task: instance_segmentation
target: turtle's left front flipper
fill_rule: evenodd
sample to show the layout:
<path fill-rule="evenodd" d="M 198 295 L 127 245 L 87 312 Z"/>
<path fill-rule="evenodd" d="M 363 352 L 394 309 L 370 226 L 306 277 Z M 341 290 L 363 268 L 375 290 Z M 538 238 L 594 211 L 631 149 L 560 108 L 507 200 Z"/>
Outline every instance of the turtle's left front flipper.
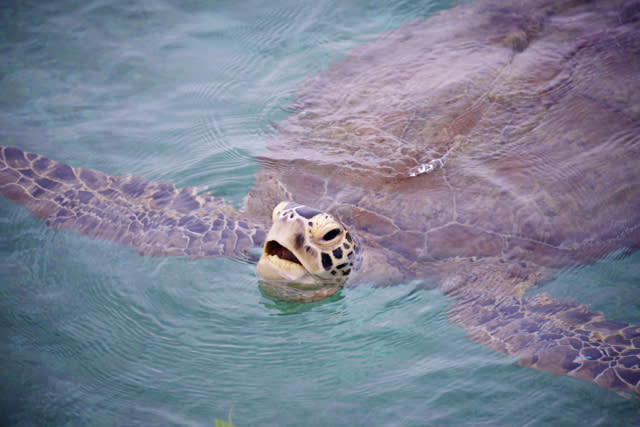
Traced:
<path fill-rule="evenodd" d="M 183 255 L 193 257 L 244 256 L 247 249 L 261 246 L 264 242 L 266 225 L 254 217 L 250 222 L 246 214 L 233 208 L 220 198 L 197 193 L 195 189 L 187 187 L 178 189 L 172 184 L 147 181 L 136 177 L 126 176 L 110 176 L 98 171 L 84 168 L 75 168 L 33 153 L 26 153 L 17 148 L 0 146 L 0 195 L 23 205 L 50 227 L 75 231 L 88 236 L 113 241 L 133 248 L 142 254 L 155 255 Z"/>
<path fill-rule="evenodd" d="M 640 393 L 640 327 L 617 322 L 607 321 L 602 313 L 589 311 L 582 305 L 553 299 L 545 294 L 525 296 L 497 291 L 506 283 L 512 288 L 517 280 L 528 281 L 531 277 L 498 268 L 491 274 L 487 274 L 485 269 L 469 276 L 465 283 L 459 280 L 455 287 L 448 292 L 455 300 L 451 310 L 452 320 L 467 330 L 471 339 L 505 354 L 521 357 L 518 364 L 559 375 L 565 375 L 592 381 L 602 387 L 621 393 Z"/>

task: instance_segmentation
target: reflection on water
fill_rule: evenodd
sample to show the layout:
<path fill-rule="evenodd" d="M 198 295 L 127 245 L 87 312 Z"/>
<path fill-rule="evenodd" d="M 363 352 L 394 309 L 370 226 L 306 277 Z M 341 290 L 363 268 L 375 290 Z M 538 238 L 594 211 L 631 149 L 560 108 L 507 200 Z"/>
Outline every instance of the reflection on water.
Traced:
<path fill-rule="evenodd" d="M 473 206 L 461 202 L 492 192 L 499 206 L 520 207 L 532 217 L 515 217 L 514 221 L 538 220 L 539 239 L 573 241 L 582 233 L 570 215 L 589 217 L 589 234 L 605 236 L 639 211 L 620 206 L 637 189 L 637 163 L 621 153 L 638 153 L 638 133 L 616 128 L 620 112 L 636 123 L 633 58 L 620 58 L 596 42 L 607 35 L 592 30 L 594 42 L 576 49 L 571 37 L 550 46 L 527 45 L 521 33 L 510 38 L 521 63 L 497 50 L 490 56 L 472 57 L 483 38 L 464 46 L 448 45 L 451 33 L 425 28 L 441 40 L 424 53 L 429 61 L 459 49 L 459 61 L 477 60 L 479 74 L 465 79 L 454 60 L 440 68 L 420 67 L 426 74 L 410 81 L 390 62 L 388 69 L 366 67 L 376 57 L 375 46 L 358 47 L 348 67 L 330 68 L 350 50 L 386 31 L 451 5 L 447 2 L 250 2 L 211 3 L 191 1 L 139 5 L 125 2 L 35 2 L 4 5 L 0 17 L 0 131 L 2 141 L 77 166 L 94 168 L 112 174 L 129 173 L 183 185 L 205 186 L 239 206 L 254 183 L 253 174 L 262 167 L 255 159 L 266 154 L 266 141 L 271 141 L 270 164 L 279 167 L 278 141 L 285 156 L 291 154 L 287 131 L 296 139 L 296 119 L 319 124 L 311 139 L 323 143 L 324 151 L 297 146 L 296 154 L 316 164 L 303 164 L 309 175 L 338 159 L 357 158 L 357 174 L 346 173 L 340 186 L 330 187 L 336 198 L 353 197 L 351 180 L 388 185 L 387 179 L 444 154 L 451 140 L 429 123 L 446 121 L 456 105 L 466 113 L 448 119 L 462 130 L 481 120 L 504 120 L 515 100 L 533 100 L 529 128 L 546 133 L 569 122 L 594 121 L 591 135 L 563 134 L 558 138 L 585 144 L 565 151 L 531 146 L 519 126 L 505 125 L 494 135 L 449 157 L 444 171 L 462 171 L 457 212 L 471 218 Z M 413 281 L 389 288 L 351 287 L 320 303 L 297 305 L 272 300 L 260 292 L 252 265 L 228 260 L 197 260 L 138 257 L 123 246 L 47 229 L 23 208 L 0 198 L 0 328 L 2 336 L 2 424 L 163 425 L 208 425 L 232 411 L 235 425 L 371 425 L 558 424 L 633 425 L 639 405 L 589 383 L 514 367 L 513 360 L 472 342 L 446 317 L 451 302 L 437 290 L 423 290 Z M 602 309 L 609 318 L 639 323 L 637 253 L 616 257 L 619 252 L 594 264 L 566 269 L 541 290 Z M 434 79 L 444 91 L 428 112 L 406 106 L 418 99 L 425 79 Z M 428 197 L 414 191 L 416 206 L 450 200 L 442 186 L 431 188 Z M 403 141 L 437 141 L 425 149 L 415 145 L 398 152 L 397 128 L 407 125 L 402 134 Z M 366 94 L 367 86 L 379 104 L 345 118 Z M 531 86 L 510 85 L 509 77 L 525 70 L 532 72 Z M 571 90 L 577 97 L 565 110 L 554 109 L 554 100 Z M 591 71 L 612 76 L 604 90 L 590 83 Z M 341 149 L 362 147 L 373 140 L 380 151 L 368 156 L 365 149 L 345 156 Z M 576 68 L 556 69 L 554 60 L 574 54 Z M 474 92 L 491 100 L 492 109 L 468 104 Z M 568 195 L 559 205 L 545 205 L 548 190 Z M 353 135 L 354 145 L 335 144 L 336 136 Z M 529 190 L 527 199 L 518 199 L 514 182 Z M 544 110 L 534 110 L 539 96 L 550 102 Z M 607 144 L 590 147 L 589 142 L 605 134 Z M 532 177 L 545 177 L 545 185 L 536 189 Z M 604 154 L 608 160 L 600 166 L 591 162 Z M 272 122 L 284 132 L 276 141 Z M 309 75 L 311 79 L 296 97 L 296 90 Z M 422 192 L 425 184 L 402 183 Z M 591 106 L 582 99 L 608 99 Z M 621 38 L 616 41 L 633 45 L 638 40 Z M 399 50 L 398 61 L 413 62 Z M 410 116 L 380 111 L 412 111 Z M 435 218 L 406 220 L 427 224 Z M 305 96 L 320 103 L 304 105 Z"/>

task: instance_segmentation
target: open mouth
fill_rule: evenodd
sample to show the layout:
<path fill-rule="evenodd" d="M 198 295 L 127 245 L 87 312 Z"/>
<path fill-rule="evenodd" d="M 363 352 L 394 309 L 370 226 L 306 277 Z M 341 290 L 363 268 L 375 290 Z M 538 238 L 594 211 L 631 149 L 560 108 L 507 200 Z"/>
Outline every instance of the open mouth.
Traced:
<path fill-rule="evenodd" d="M 258 275 L 263 280 L 282 281 L 302 283 L 313 283 L 313 278 L 298 258 L 289 250 L 274 240 L 269 240 L 265 245 L 263 254 L 258 263 L 257 270 Z"/>
<path fill-rule="evenodd" d="M 271 256 L 276 257 L 282 260 L 288 261 L 296 264 L 303 265 L 294 254 L 289 250 L 274 240 L 271 240 L 266 243 L 264 251 L 267 256 Z"/>

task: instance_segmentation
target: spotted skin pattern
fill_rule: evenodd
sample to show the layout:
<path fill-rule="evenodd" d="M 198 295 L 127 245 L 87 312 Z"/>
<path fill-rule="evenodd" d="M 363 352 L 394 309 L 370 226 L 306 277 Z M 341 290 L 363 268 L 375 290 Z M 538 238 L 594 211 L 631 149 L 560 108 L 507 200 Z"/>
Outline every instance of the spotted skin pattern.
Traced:
<path fill-rule="evenodd" d="M 269 255 L 278 254 L 280 258 L 284 257 L 303 265 L 313 278 L 314 283 L 324 283 L 342 286 L 347 280 L 357 261 L 358 248 L 351 235 L 341 223 L 328 213 L 293 202 L 282 202 L 275 207 L 272 215 L 273 225 L 267 237 L 264 252 L 258 267 L 258 274 L 262 274 L 262 263 L 268 263 Z"/>

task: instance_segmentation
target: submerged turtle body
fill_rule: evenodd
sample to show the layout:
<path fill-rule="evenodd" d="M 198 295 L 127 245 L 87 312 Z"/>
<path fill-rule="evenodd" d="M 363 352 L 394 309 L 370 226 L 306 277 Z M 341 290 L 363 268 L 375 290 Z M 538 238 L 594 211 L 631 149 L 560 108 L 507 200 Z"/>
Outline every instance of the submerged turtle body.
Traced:
<path fill-rule="evenodd" d="M 269 166 L 279 159 L 281 165 L 263 170 L 259 176 L 270 176 L 275 168 L 277 176 L 298 202 L 334 212 L 349 225 L 363 231 L 379 245 L 411 260 L 427 261 L 455 256 L 519 256 L 545 265 L 562 264 L 578 256 L 593 258 L 613 248 L 637 242 L 640 171 L 638 165 L 640 106 L 640 30 L 637 22 L 620 25 L 619 8 L 601 9 L 593 5 L 573 8 L 561 15 L 550 9 L 503 10 L 481 2 L 470 6 L 454 9 L 423 23 L 412 24 L 352 53 L 344 62 L 318 77 L 302 90 L 295 112 L 278 125 L 279 136 L 270 142 Z M 441 157 L 446 166 L 429 174 L 410 177 L 407 171 Z M 262 190 L 259 184 L 252 193 L 255 201 Z M 453 22 L 466 22 L 463 30 Z"/>
<path fill-rule="evenodd" d="M 592 261 L 617 248 L 635 249 L 640 241 L 640 20 L 638 2 L 528 2 L 519 9 L 481 0 L 445 11 L 425 21 L 407 25 L 351 52 L 346 59 L 304 84 L 289 116 L 278 125 L 278 135 L 268 141 L 268 150 L 242 211 L 237 211 L 218 198 L 131 177 L 112 177 L 93 170 L 71 167 L 13 147 L 0 150 L 0 193 L 25 206 L 49 225 L 129 245 L 145 255 L 242 256 L 248 248 L 265 245 L 258 271 L 268 282 L 293 280 L 303 285 L 287 297 L 312 300 L 329 296 L 347 281 L 386 285 L 417 278 L 453 296 L 452 319 L 468 330 L 471 338 L 502 352 L 522 357 L 520 363 L 550 372 L 592 380 L 603 387 L 622 392 L 640 392 L 640 328 L 610 321 L 577 305 L 540 296 L 524 297 L 524 292 L 567 263 Z"/>

